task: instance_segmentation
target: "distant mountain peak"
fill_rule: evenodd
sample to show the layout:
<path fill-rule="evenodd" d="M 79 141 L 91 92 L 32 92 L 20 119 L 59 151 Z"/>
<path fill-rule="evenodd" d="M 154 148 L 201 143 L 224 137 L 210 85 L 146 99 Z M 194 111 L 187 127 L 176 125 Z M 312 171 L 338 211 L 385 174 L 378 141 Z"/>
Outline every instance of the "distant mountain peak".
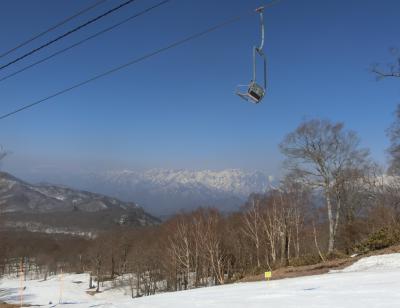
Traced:
<path fill-rule="evenodd" d="M 249 194 L 265 192 L 269 186 L 271 178 L 259 171 L 246 171 L 239 169 L 212 170 L 170 169 L 159 168 L 140 171 L 126 169 L 109 171 L 90 175 L 87 179 L 85 188 L 119 197 L 125 200 L 135 200 L 154 213 L 162 214 L 166 212 L 171 213 L 181 209 L 189 210 L 199 206 L 216 206 L 223 210 L 235 209 L 242 204 Z"/>

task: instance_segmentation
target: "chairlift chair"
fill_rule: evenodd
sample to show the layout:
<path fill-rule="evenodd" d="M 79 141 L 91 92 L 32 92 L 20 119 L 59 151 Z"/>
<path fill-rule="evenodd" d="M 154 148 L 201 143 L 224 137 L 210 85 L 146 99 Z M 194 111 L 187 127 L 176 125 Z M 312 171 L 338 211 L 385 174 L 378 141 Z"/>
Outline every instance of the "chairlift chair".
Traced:
<path fill-rule="evenodd" d="M 256 104 L 260 103 L 264 96 L 266 92 L 267 78 L 267 62 L 266 57 L 263 51 L 264 39 L 264 30 L 263 13 L 264 7 L 261 7 L 255 10 L 260 14 L 261 39 L 259 47 L 253 46 L 253 77 L 249 85 L 239 85 L 236 94 L 245 100 Z M 263 84 L 261 85 L 256 82 L 256 64 L 257 56 L 261 57 L 263 61 Z M 247 87 L 247 92 L 242 92 L 238 89 L 243 87 Z"/>

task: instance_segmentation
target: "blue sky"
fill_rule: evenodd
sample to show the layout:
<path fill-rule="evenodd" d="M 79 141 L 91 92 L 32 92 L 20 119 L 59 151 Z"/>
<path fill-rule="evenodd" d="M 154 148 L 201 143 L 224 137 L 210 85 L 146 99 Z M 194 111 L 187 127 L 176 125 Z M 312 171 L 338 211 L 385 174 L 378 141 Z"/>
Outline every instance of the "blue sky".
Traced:
<path fill-rule="evenodd" d="M 251 77 L 251 47 L 259 41 L 258 19 L 255 15 L 182 46 L 171 50 L 24 112 L 0 122 L 0 143 L 12 153 L 3 163 L 3 168 L 22 176 L 35 172 L 40 175 L 49 172 L 74 172 L 120 168 L 167 168 L 216 169 L 231 168 L 256 169 L 279 175 L 281 158 L 277 144 L 304 119 L 317 117 L 346 122 L 346 127 L 358 131 L 364 146 L 370 148 L 374 159 L 384 164 L 388 142 L 384 132 L 393 118 L 393 112 L 400 101 L 400 80 L 388 80 L 377 82 L 369 70 L 371 63 L 391 61 L 388 48 L 400 46 L 399 1 L 353 0 L 348 1 L 284 0 L 265 12 L 266 34 L 265 50 L 269 60 L 269 90 L 262 104 L 256 105 L 246 103 L 234 95 L 236 85 L 248 82 Z M 94 75 L 234 16 L 245 13 L 264 2 L 256 0 L 218 1 L 172 0 L 169 4 L 0 84 L 0 112 L 4 113 L 48 95 Z M 3 0 L 0 11 L 0 31 L 2 52 L 83 8 L 94 1 Z M 0 72 L 2 76 L 81 39 L 158 1 L 138 0 L 119 12 Z M 123 1 L 109 0 L 94 10 L 8 57 L 1 59 L 3 63 Z"/>

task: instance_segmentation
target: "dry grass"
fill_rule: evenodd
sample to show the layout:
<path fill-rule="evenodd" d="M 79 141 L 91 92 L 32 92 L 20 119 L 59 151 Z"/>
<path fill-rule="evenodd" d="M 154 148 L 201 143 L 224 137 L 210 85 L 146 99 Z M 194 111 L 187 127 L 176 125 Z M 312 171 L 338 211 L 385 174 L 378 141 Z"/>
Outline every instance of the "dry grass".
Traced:
<path fill-rule="evenodd" d="M 0 303 L 0 308 L 12 308 L 21 307 L 18 305 L 4 303 Z"/>
<path fill-rule="evenodd" d="M 18 304 L 19 305 L 15 304 L 8 304 L 4 302 L 0 302 L 0 308 L 17 308 L 22 307 Z M 23 307 L 33 307 L 32 305 L 27 304 L 23 304 L 22 308 Z M 34 307 L 36 307 L 41 306 L 39 305 L 34 305 Z"/>
<path fill-rule="evenodd" d="M 90 290 L 86 291 L 86 293 L 92 296 L 96 295 L 94 294 L 103 293 L 101 291 L 97 292 L 96 290 Z"/>
<path fill-rule="evenodd" d="M 299 277 L 302 276 L 317 275 L 327 273 L 331 270 L 339 270 L 351 265 L 360 259 L 367 256 L 387 254 L 394 253 L 400 253 L 400 245 L 396 245 L 388 248 L 356 256 L 352 258 L 348 257 L 339 259 L 331 260 L 312 265 L 294 267 L 292 266 L 280 268 L 273 271 L 272 279 L 274 280 L 278 279 Z M 264 274 L 255 275 L 246 277 L 240 280 L 242 282 L 261 281 L 265 279 Z"/>

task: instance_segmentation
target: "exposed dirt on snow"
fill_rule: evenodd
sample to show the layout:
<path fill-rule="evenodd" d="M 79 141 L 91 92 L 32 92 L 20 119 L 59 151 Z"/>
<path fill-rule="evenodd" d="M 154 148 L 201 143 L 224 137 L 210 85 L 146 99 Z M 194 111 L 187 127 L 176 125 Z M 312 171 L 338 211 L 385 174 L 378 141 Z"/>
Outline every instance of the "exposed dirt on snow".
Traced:
<path fill-rule="evenodd" d="M 395 253 L 400 253 L 400 245 L 396 245 L 388 248 L 371 252 L 364 254 L 359 255 L 352 257 L 348 257 L 340 259 L 330 260 L 313 265 L 301 266 L 294 267 L 294 266 L 279 268 L 273 271 L 273 275 L 271 279 L 273 280 L 306 276 L 314 275 L 318 275 L 330 272 L 332 270 L 340 270 L 350 266 L 362 258 L 363 258 L 375 255 L 379 255 Z M 248 276 L 240 280 L 240 282 L 249 282 L 260 281 L 265 280 L 263 273 L 258 275 Z"/>
<path fill-rule="evenodd" d="M 18 308 L 22 306 L 14 304 L 3 303 L 5 302 L 0 302 L 0 308 L 15 308 L 19 307 Z M 32 307 L 29 305 L 25 305 L 22 307 Z"/>

